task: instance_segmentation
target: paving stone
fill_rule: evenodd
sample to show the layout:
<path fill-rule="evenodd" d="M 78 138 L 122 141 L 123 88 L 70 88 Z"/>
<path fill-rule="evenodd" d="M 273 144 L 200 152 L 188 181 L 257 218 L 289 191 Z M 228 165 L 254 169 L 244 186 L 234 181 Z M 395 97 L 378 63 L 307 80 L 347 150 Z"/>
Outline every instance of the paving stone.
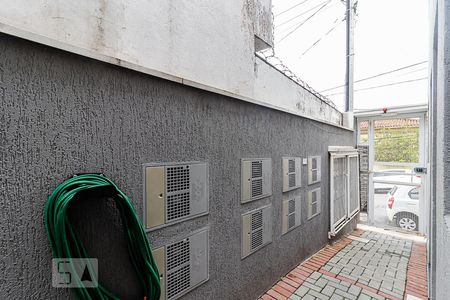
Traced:
<path fill-rule="evenodd" d="M 397 298 L 402 299 L 403 297 L 403 295 L 402 294 L 398 294 L 392 291 L 382 288 L 380 288 L 380 291 L 385 293 L 389 295 L 391 295 Z"/>
<path fill-rule="evenodd" d="M 316 280 L 320 278 L 322 275 L 321 273 L 317 272 L 313 272 L 310 276 L 310 278 L 316 279 Z"/>
<path fill-rule="evenodd" d="M 370 300 L 373 299 L 369 296 L 365 294 L 361 294 L 358 298 L 358 300 Z"/>
<path fill-rule="evenodd" d="M 349 288 L 348 293 L 355 295 L 356 296 L 358 296 L 360 294 L 361 290 L 361 288 L 357 286 L 353 285 Z"/>
<path fill-rule="evenodd" d="M 308 292 L 309 288 L 303 285 L 301 286 L 294 292 L 295 294 L 300 296 L 302 297 Z"/>
<path fill-rule="evenodd" d="M 374 299 L 381 300 L 385 300 L 385 298 L 379 295 L 363 289 L 361 295 L 363 295 L 364 294 L 369 296 Z"/>
<path fill-rule="evenodd" d="M 333 268 L 332 267 L 328 265 L 326 265 L 322 267 L 324 270 L 329 271 Z"/>
<path fill-rule="evenodd" d="M 322 278 L 327 279 L 325 280 L 332 281 L 337 283 L 341 283 L 339 282 L 341 281 L 333 277 L 331 277 L 327 275 L 323 275 Z"/>
<path fill-rule="evenodd" d="M 303 299 L 299 296 L 294 294 L 292 295 L 287 299 L 292 300 L 299 300 Z"/>
<path fill-rule="evenodd" d="M 304 281 L 310 283 L 314 285 L 316 282 L 316 280 L 310 277 L 309 277 Z"/>
<path fill-rule="evenodd" d="M 313 290 L 311 290 L 307 293 L 309 294 L 317 298 L 317 299 L 324 300 L 329 300 L 330 297 L 327 296 L 321 293 L 317 292 Z"/>
<path fill-rule="evenodd" d="M 307 294 L 301 299 L 306 300 L 315 300 L 315 297 L 309 294 Z"/>
<path fill-rule="evenodd" d="M 315 290 L 319 292 L 320 292 L 322 288 L 319 287 L 309 283 L 308 282 L 304 282 L 303 285 L 308 288 L 311 289 Z"/>
<path fill-rule="evenodd" d="M 335 293 L 344 297 L 345 298 L 353 300 L 357 300 L 357 297 L 356 296 L 351 294 L 347 292 L 345 292 L 341 290 L 336 290 Z"/>
<path fill-rule="evenodd" d="M 342 296 L 335 294 L 329 299 L 332 300 L 343 300 L 344 298 Z"/>
<path fill-rule="evenodd" d="M 323 288 L 327 285 L 328 281 L 326 279 L 322 278 L 321 278 L 317 280 L 315 284 L 315 285 L 320 287 Z"/>
<path fill-rule="evenodd" d="M 381 284 L 381 282 L 376 280 L 373 280 L 373 279 L 369 282 L 369 286 L 375 289 L 379 289 Z"/>
<path fill-rule="evenodd" d="M 343 285 L 339 283 L 333 282 L 329 282 L 328 284 L 337 289 L 339 289 L 346 292 L 347 290 L 348 292 L 348 287 Z"/>
<path fill-rule="evenodd" d="M 331 287 L 333 286 L 328 285 L 320 292 L 323 294 L 331 297 L 334 294 L 335 288 Z"/>

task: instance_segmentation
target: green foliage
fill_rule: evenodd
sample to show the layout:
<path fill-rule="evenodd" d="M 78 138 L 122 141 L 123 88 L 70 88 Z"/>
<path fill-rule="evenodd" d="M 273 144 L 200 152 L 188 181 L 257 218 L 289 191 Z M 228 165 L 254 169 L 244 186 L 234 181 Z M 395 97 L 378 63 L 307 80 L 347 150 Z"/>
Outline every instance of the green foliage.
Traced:
<path fill-rule="evenodd" d="M 419 127 L 404 127 L 402 128 L 380 128 L 375 130 L 375 161 L 384 162 L 416 163 L 419 161 Z"/>

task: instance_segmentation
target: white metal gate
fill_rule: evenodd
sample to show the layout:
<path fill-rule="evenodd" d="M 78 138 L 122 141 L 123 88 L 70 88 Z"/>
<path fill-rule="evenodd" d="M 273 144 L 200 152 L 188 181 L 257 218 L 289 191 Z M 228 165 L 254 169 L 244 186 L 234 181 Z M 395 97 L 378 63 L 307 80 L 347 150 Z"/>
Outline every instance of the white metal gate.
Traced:
<path fill-rule="evenodd" d="M 360 205 L 359 192 L 359 163 L 357 150 L 350 147 L 329 147 L 330 157 L 330 228 L 329 237 L 334 236 L 359 212 Z"/>
<path fill-rule="evenodd" d="M 428 184 L 429 179 L 426 173 L 428 152 L 427 145 L 428 135 L 427 124 L 427 105 L 418 106 L 394 107 L 383 110 L 377 109 L 355 112 L 357 124 L 357 145 L 368 145 L 368 167 L 369 171 L 368 188 L 367 224 L 384 227 L 400 227 L 401 219 L 410 219 L 414 221 L 417 230 L 427 236 L 428 230 L 429 200 Z M 394 144 L 395 139 L 409 139 L 414 139 L 414 149 L 415 159 L 403 160 L 394 159 L 388 160 L 376 157 L 377 152 L 382 150 L 388 153 L 403 153 L 405 149 L 413 149 L 409 146 Z M 410 128 L 409 131 L 383 136 L 382 132 L 388 128 L 392 131 L 395 125 L 399 128 Z M 422 173 L 416 172 L 416 168 L 424 170 Z M 412 130 L 413 124 L 415 129 L 413 137 Z"/>

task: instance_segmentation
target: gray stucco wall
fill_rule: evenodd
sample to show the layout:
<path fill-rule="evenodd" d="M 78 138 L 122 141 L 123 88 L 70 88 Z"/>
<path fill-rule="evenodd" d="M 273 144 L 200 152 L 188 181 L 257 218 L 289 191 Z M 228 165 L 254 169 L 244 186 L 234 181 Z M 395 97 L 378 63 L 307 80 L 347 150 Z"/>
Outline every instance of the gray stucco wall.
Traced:
<path fill-rule="evenodd" d="M 126 194 L 132 198 L 138 212 L 142 215 L 142 163 L 197 160 L 209 162 L 210 186 L 210 215 L 202 217 L 150 233 L 149 238 L 154 247 L 209 224 L 210 230 L 210 280 L 187 295 L 184 299 L 254 299 L 300 262 L 326 244 L 329 224 L 328 145 L 354 145 L 352 132 L 277 111 L 180 85 L 5 35 L 0 35 L 0 255 L 0 299 L 66 299 L 69 291 L 51 288 L 51 253 L 43 225 L 43 207 L 47 197 L 62 181 L 79 172 L 101 172 L 113 179 Z M 71 213 L 92 256 L 100 258 L 100 280 L 125 299 L 138 299 L 141 294 L 127 257 L 126 247 L 114 205 L 107 200 L 85 199 L 74 206 Z M 303 168 L 302 207 L 302 226 L 281 237 L 281 156 L 322 155 L 322 213 L 308 222 L 306 214 L 306 191 L 317 186 L 306 187 L 306 168 Z M 244 260 L 240 260 L 240 214 L 269 203 L 273 205 L 273 242 Z M 240 160 L 244 157 L 271 157 L 273 161 L 273 196 L 246 204 L 240 205 Z"/>
<path fill-rule="evenodd" d="M 430 109 L 431 114 L 431 144 L 430 148 L 431 178 L 431 197 L 432 203 L 431 216 L 432 222 L 429 252 L 431 260 L 431 293 L 432 299 L 448 299 L 450 292 L 450 210 L 446 211 L 444 207 L 450 208 L 450 161 L 449 157 L 450 149 L 450 24 L 450 0 L 435 0 L 430 2 L 430 9 L 432 21 L 432 34 L 431 57 L 432 77 Z"/>

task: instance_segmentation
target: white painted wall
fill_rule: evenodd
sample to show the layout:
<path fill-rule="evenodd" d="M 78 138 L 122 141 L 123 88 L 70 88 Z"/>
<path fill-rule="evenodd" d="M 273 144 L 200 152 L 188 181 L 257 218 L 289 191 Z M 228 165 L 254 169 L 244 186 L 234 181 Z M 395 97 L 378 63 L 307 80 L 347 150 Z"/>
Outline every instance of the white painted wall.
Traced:
<path fill-rule="evenodd" d="M 271 0 L 232 0 L 228 1 L 192 0 L 51 0 L 0 0 L 0 31 L 36 41 L 157 76 L 264 105 L 336 124 L 341 124 L 341 114 L 316 98 L 271 67 L 263 66 L 255 56 L 255 35 L 269 45 L 273 44 Z"/>

